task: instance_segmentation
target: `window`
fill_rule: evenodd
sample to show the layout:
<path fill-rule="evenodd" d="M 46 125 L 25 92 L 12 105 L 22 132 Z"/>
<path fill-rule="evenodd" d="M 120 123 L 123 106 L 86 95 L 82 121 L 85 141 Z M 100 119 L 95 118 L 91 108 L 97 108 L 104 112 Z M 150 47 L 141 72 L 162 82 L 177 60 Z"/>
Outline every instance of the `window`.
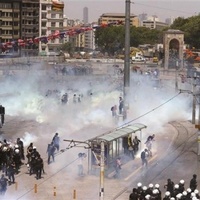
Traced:
<path fill-rule="evenodd" d="M 51 18 L 56 18 L 56 14 L 51 14 Z"/>
<path fill-rule="evenodd" d="M 42 22 L 41 26 L 42 24 L 42 27 L 46 27 L 47 23 L 46 22 Z"/>
<path fill-rule="evenodd" d="M 42 5 L 42 10 L 46 10 L 46 5 Z"/>
<path fill-rule="evenodd" d="M 19 3 L 13 3 L 13 8 L 15 9 L 19 9 Z"/>
<path fill-rule="evenodd" d="M 46 19 L 46 13 L 42 13 L 42 19 Z"/>
<path fill-rule="evenodd" d="M 55 27 L 56 23 L 55 22 L 51 22 L 51 26 L 54 27 Z"/>

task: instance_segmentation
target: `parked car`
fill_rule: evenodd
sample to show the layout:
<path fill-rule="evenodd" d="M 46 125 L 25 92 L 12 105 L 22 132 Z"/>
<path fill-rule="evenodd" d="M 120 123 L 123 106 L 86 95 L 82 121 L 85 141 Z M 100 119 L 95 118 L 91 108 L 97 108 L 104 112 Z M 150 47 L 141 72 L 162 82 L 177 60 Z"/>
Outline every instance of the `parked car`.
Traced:
<path fill-rule="evenodd" d="M 145 62 L 145 58 L 141 56 L 135 56 L 137 57 L 132 57 L 132 61 L 135 62 Z"/>

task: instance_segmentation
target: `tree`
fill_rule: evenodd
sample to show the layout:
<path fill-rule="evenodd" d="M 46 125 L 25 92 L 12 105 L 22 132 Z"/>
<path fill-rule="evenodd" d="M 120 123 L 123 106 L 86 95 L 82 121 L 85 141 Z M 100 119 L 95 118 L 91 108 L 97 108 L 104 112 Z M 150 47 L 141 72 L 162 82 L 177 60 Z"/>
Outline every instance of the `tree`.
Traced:
<path fill-rule="evenodd" d="M 61 45 L 61 50 L 64 52 L 66 52 L 70 54 L 71 56 L 74 52 L 74 47 L 72 42 L 68 42 Z"/>

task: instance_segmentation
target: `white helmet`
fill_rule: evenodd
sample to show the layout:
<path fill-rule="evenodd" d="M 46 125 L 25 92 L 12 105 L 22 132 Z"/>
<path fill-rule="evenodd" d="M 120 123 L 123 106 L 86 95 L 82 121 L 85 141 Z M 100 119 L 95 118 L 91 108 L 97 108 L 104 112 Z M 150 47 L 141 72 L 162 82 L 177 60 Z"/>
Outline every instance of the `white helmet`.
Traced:
<path fill-rule="evenodd" d="M 149 185 L 149 188 L 153 188 L 153 184 L 151 182 Z"/>
<path fill-rule="evenodd" d="M 7 152 L 7 147 L 5 145 L 3 148 L 4 153 L 6 150 Z"/>
<path fill-rule="evenodd" d="M 139 182 L 137 185 L 138 187 L 142 187 L 142 183 Z"/>
<path fill-rule="evenodd" d="M 180 183 L 183 184 L 186 182 L 184 180 L 180 180 Z"/>
<path fill-rule="evenodd" d="M 170 200 L 175 200 L 175 198 L 173 197 L 171 197 Z"/>
<path fill-rule="evenodd" d="M 157 189 L 154 189 L 153 192 L 153 194 L 157 194 Z"/>
<path fill-rule="evenodd" d="M 165 196 L 170 196 L 170 192 L 168 191 L 166 191 L 165 194 Z"/>
<path fill-rule="evenodd" d="M 159 188 L 159 184 L 155 184 L 155 188 Z"/>
<path fill-rule="evenodd" d="M 184 190 L 182 194 L 185 196 L 187 195 L 187 192 L 185 191 Z"/>
<path fill-rule="evenodd" d="M 33 146 L 33 149 L 36 149 L 36 146 Z"/>
<path fill-rule="evenodd" d="M 19 148 L 19 144 L 18 146 L 17 144 L 13 147 L 18 148 Z"/>
<path fill-rule="evenodd" d="M 198 200 L 198 198 L 196 197 L 192 197 L 192 200 Z"/>
<path fill-rule="evenodd" d="M 144 191 L 148 189 L 147 188 L 146 186 L 142 186 L 144 187 L 142 188 Z"/>
<path fill-rule="evenodd" d="M 151 196 L 149 194 L 145 196 L 145 199 L 149 200 Z"/>
<path fill-rule="evenodd" d="M 189 193 L 193 192 L 192 191 L 191 188 L 188 188 L 187 191 Z"/>
<path fill-rule="evenodd" d="M 194 191 L 195 194 L 198 194 L 199 192 L 196 188 Z"/>
<path fill-rule="evenodd" d="M 181 193 L 177 194 L 176 197 L 177 199 L 181 199 L 182 195 Z"/>
<path fill-rule="evenodd" d="M 19 149 L 15 149 L 15 151 L 14 149 L 15 153 L 19 154 L 17 153 L 19 153 Z"/>
<path fill-rule="evenodd" d="M 191 197 L 196 197 L 196 195 L 193 191 L 191 194 Z"/>
<path fill-rule="evenodd" d="M 179 187 L 178 183 L 177 185 L 176 183 L 174 187 L 176 188 L 174 189 L 176 189 L 180 188 Z"/>

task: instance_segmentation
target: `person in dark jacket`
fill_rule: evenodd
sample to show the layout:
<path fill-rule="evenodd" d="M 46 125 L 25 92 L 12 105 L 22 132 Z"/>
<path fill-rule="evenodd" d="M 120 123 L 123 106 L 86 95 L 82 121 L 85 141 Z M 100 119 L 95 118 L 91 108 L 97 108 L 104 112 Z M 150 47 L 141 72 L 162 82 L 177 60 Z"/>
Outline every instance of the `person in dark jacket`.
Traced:
<path fill-rule="evenodd" d="M 42 160 L 41 156 L 38 156 L 36 159 L 35 167 L 36 173 L 36 179 L 41 179 L 41 175 L 43 170 L 43 158 Z"/>
<path fill-rule="evenodd" d="M 47 148 L 48 158 L 48 164 L 50 164 L 51 156 L 54 163 L 55 160 L 54 157 L 56 148 L 55 147 L 52 141 L 50 145 L 49 143 Z"/>
<path fill-rule="evenodd" d="M 197 176 L 198 175 L 194 174 L 192 179 L 190 181 L 190 187 L 192 191 L 193 193 L 194 191 L 197 187 Z"/>
<path fill-rule="evenodd" d="M 135 188 L 133 188 L 132 192 L 129 196 L 129 200 L 138 200 L 138 198 L 137 189 Z"/>

